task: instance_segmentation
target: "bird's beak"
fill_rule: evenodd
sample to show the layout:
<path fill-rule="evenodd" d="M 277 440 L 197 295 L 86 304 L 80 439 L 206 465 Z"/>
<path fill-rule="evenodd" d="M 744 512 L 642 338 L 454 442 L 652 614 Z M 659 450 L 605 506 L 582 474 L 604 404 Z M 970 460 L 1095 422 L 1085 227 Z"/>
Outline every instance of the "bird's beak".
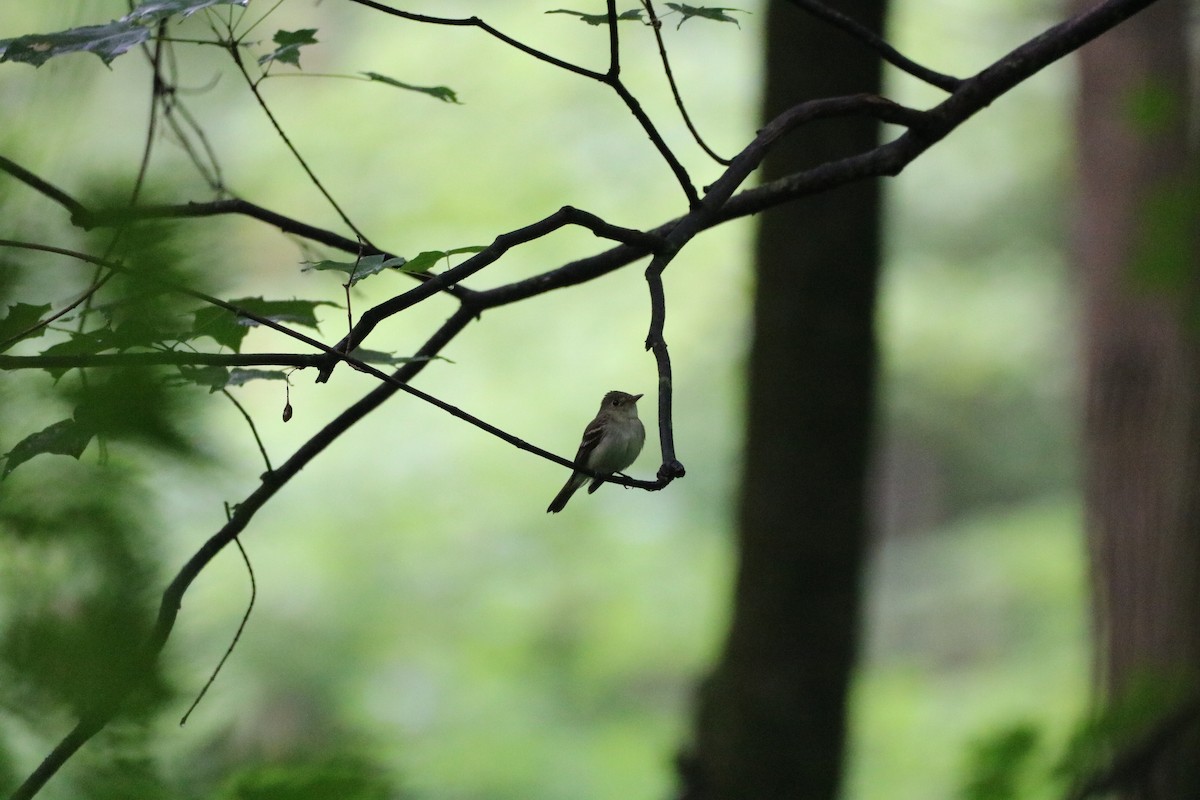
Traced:
<path fill-rule="evenodd" d="M 639 400 L 645 395 L 643 394 L 637 394 L 639 395 L 634 395 L 633 398 L 634 403 L 635 403 Z"/>

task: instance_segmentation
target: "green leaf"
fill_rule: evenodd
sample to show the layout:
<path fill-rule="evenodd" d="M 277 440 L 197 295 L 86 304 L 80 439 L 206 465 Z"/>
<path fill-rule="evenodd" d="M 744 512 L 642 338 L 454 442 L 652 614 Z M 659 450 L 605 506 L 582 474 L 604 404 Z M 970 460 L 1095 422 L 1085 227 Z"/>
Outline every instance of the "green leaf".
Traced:
<path fill-rule="evenodd" d="M 694 17 L 716 21 L 732 23 L 740 27 L 740 21 L 724 12 L 749 13 L 741 9 L 726 7 L 696 7 L 681 3 L 666 2 L 666 6 L 683 15 L 676 27 L 679 29 L 683 23 Z"/>
<path fill-rule="evenodd" d="M 391 353 L 360 348 L 356 348 L 349 355 L 368 364 L 381 364 L 398 365 L 418 361 L 439 360 L 451 363 L 449 359 L 441 356 L 436 356 L 432 358 L 424 357 L 418 357 L 398 356 Z"/>
<path fill-rule="evenodd" d="M 218 391 L 228 384 L 230 377 L 230 370 L 220 366 L 200 366 L 180 365 L 179 370 L 179 377 L 183 383 L 191 383 L 208 389 L 212 392 Z"/>
<path fill-rule="evenodd" d="M 122 441 L 131 441 L 180 454 L 194 451 L 179 426 L 188 416 L 188 409 L 180 404 L 186 399 L 184 394 L 172 390 L 158 371 L 135 367 L 96 371 L 86 384 L 82 384 L 67 393 L 76 400 L 74 419 L 86 430 L 94 431 L 96 435 Z"/>
<path fill-rule="evenodd" d="M 448 87 L 443 86 L 427 87 L 408 84 L 375 72 L 363 72 L 362 74 L 372 81 L 379 82 L 407 90 L 426 94 L 447 103 L 462 104 L 457 98 L 456 92 Z"/>
<path fill-rule="evenodd" d="M 196 366 L 180 365 L 177 383 L 190 383 L 209 389 L 210 393 L 219 391 L 226 388 L 239 386 L 254 380 L 286 380 L 286 372 L 282 370 L 267 370 L 240 368 L 229 368 L 218 366 Z"/>
<path fill-rule="evenodd" d="M 336 303 L 327 301 L 291 300 L 265 300 L 260 297 L 246 298 L 230 301 L 231 305 L 273 321 L 297 324 L 317 330 L 318 322 L 315 315 L 315 309 L 319 306 L 330 306 L 337 307 Z M 256 321 L 243 317 L 239 317 L 240 324 L 251 326 L 258 325 Z"/>
<path fill-rule="evenodd" d="M 400 269 L 407 263 L 403 257 L 385 258 L 381 253 L 369 256 L 365 256 L 357 261 L 343 262 L 325 260 L 314 262 L 305 262 L 302 271 L 336 271 L 343 272 L 350 276 L 352 285 L 365 278 L 379 273 L 385 269 Z"/>
<path fill-rule="evenodd" d="M 274 51 L 259 58 L 258 63 L 262 65 L 272 61 L 278 61 L 300 67 L 299 59 L 301 47 L 318 43 L 314 36 L 318 29 L 302 29 L 295 31 L 278 30 L 272 39 L 278 46 Z"/>
<path fill-rule="evenodd" d="M 73 419 L 65 419 L 27 437 L 15 445 L 5 456 L 5 466 L 0 478 L 6 478 L 16 467 L 37 455 L 46 453 L 68 455 L 78 459 L 86 448 L 94 435 L 94 430 Z"/>
<path fill-rule="evenodd" d="M 964 800 L 1017 800 L 1028 795 L 1028 785 L 1032 782 L 1029 776 L 1040 744 L 1041 736 L 1039 728 L 1031 723 L 1019 723 L 989 736 L 973 744 L 969 757 L 966 779 L 959 795 Z"/>
<path fill-rule="evenodd" d="M 229 348 L 235 352 L 239 352 L 242 341 L 248 333 L 248 326 L 239 321 L 239 317 L 222 308 L 210 306 L 194 312 L 194 319 L 192 333 L 193 337 L 209 336 L 222 346 Z"/>
<path fill-rule="evenodd" d="M 0 41 L 0 62 L 7 61 L 22 62 L 40 66 L 52 57 L 77 52 L 93 52 L 108 66 L 117 56 L 150 39 L 155 24 L 174 15 L 187 16 L 199 10 L 217 5 L 245 5 L 249 0 L 151 0 L 140 5 L 121 19 L 98 25 L 83 26 L 46 34 L 32 34 Z"/>
<path fill-rule="evenodd" d="M 53 57 L 76 52 L 93 52 L 108 66 L 118 56 L 149 39 L 152 32 L 151 28 L 124 21 L 115 21 L 102 25 L 85 26 L 48 34 L 33 34 L 0 41 L 0 62 L 7 61 L 22 62 L 40 66 Z"/>
<path fill-rule="evenodd" d="M 286 372 L 281 370 L 269 370 L 238 368 L 233 368 L 230 373 L 227 381 L 226 386 L 241 386 L 253 380 L 287 380 Z"/>
<path fill-rule="evenodd" d="M 596 26 L 608 24 L 608 14 L 589 14 L 573 10 L 565 9 L 557 9 L 543 12 L 547 14 L 562 13 L 576 16 L 589 25 Z M 617 15 L 617 21 L 642 21 L 642 9 L 630 9 Z"/>
<path fill-rule="evenodd" d="M 41 305 L 34 305 L 23 303 L 9 306 L 7 315 L 0 322 L 0 351 L 7 349 L 17 341 L 5 344 L 8 340 L 21 334 L 33 327 L 40 321 L 43 314 L 50 310 L 51 306 L 47 304 Z M 44 332 L 44 328 L 40 328 L 32 335 L 41 336 Z"/>
<path fill-rule="evenodd" d="M 406 272 L 415 273 L 425 273 L 439 261 L 451 255 L 480 252 L 486 248 L 482 246 L 467 246 L 444 251 L 424 251 L 406 262 L 401 269 Z"/>
<path fill-rule="evenodd" d="M 40 353 L 45 356 L 65 356 L 90 355 L 113 349 L 118 349 L 118 339 L 110 328 L 103 328 L 92 331 L 72 334 L 68 340 L 53 345 Z M 70 368 L 48 368 L 47 370 L 56 380 L 67 372 Z"/>
<path fill-rule="evenodd" d="M 237 315 L 221 307 L 209 306 L 194 312 L 193 336 L 209 336 L 220 344 L 238 352 L 249 327 L 259 324 L 252 319 Z M 324 305 L 337 307 L 335 303 L 324 301 L 290 300 L 268 301 L 258 297 L 233 300 L 231 304 L 256 315 L 273 321 L 290 323 L 317 329 L 318 323 L 315 314 L 315 307 Z"/>

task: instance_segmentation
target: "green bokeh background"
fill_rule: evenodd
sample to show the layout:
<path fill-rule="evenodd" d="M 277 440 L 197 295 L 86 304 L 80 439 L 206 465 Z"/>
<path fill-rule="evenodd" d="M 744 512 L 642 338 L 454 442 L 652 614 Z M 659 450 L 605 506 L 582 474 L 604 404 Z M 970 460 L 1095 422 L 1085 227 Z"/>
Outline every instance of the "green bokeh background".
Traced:
<path fill-rule="evenodd" d="M 102 766 L 145 778 L 144 795 L 251 797 L 283 784 L 297 760 L 337 763 L 365 781 L 361 796 L 392 787 L 427 800 L 666 797 L 673 785 L 672 756 L 689 735 L 691 694 L 719 647 L 728 610 L 750 293 L 752 220 L 704 234 L 667 271 L 668 337 L 675 365 L 676 445 L 689 475 L 660 494 L 606 488 L 551 518 L 543 513 L 563 471 L 403 395 L 348 433 L 274 499 L 243 536 L 257 576 L 258 602 L 238 648 L 186 728 L 174 724 L 229 644 L 250 592 L 238 553 L 223 553 L 189 591 L 163 666 L 175 694 L 149 728 L 123 725 L 90 745 L 45 791 L 48 798 L 95 795 Z M 973 741 L 1025 721 L 1059 742 L 1084 708 L 1087 669 L 1083 555 L 1075 482 L 1074 311 L 1063 255 L 1068 209 L 1071 67 L 1061 63 L 1013 91 L 888 183 L 888 253 L 878 322 L 883 348 L 876 515 L 862 668 L 855 683 L 848 799 L 956 798 Z M 261 85 L 274 113 L 329 190 L 376 243 L 400 254 L 481 244 L 570 204 L 630 227 L 650 227 L 685 211 L 684 197 L 655 151 L 611 92 L 511 50 L 476 30 L 414 26 L 345 3 L 287 0 L 256 30 L 264 53 L 275 29 L 317 28 L 319 44 L 302 51 L 304 75 L 377 71 L 411 84 L 451 86 L 462 106 L 366 82 L 287 75 Z M 653 421 L 655 368 L 643 345 L 650 306 L 638 266 L 483 316 L 418 378 L 420 387 L 523 438 L 569 456 L 604 390 L 648 392 L 643 417 Z M 128 185 L 140 158 L 149 101 L 145 59 L 131 52 L 106 69 L 90 54 L 0 67 L 0 102 L 13 112 L 0 132 L 0 151 L 79 197 Z M 82 482 L 107 469 L 128 469 L 158 572 L 147 583 L 151 596 L 255 484 L 263 464 L 236 408 L 193 391 L 201 416 L 187 429 L 199 455 L 181 460 L 153 450 L 112 448 L 105 468 L 94 445 L 78 464 L 29 463 L 5 482 L 8 497 L 46 493 L 55 475 Z M 181 95 L 210 137 L 231 190 L 251 201 L 324 227 L 340 228 L 217 48 L 181 48 Z M 715 149 L 730 155 L 755 132 L 764 4 L 745 2 L 740 27 L 695 21 L 665 30 L 674 68 L 692 116 Z M 237 217 L 186 223 L 184 265 L 220 296 L 345 300 L 336 276 L 299 271 L 308 254 L 267 226 Z M 942 71 L 968 76 L 1055 20 L 1052 4 L 897 1 L 890 36 L 901 50 Z M 293 421 L 283 424 L 284 384 L 262 381 L 236 390 L 278 463 L 373 382 L 343 368 L 327 386 L 292 376 Z M 425 3 L 404 8 L 452 16 L 479 13 L 500 29 L 575 62 L 603 68 L 607 35 L 540 4 Z M 622 26 L 625 77 L 701 186 L 719 175 L 679 125 L 647 28 Z M 57 205 L 0 176 L 2 234 L 81 249 L 103 240 L 71 230 Z M 0 450 L 63 416 L 66 407 L 30 396 L 50 391 L 50 379 L 8 372 L 0 381 Z M 512 252 L 469 283 L 495 286 L 596 252 L 604 246 L 587 232 L 563 231 Z M 103 21 L 125 12 L 122 2 L 12 5 L 0 20 L 0 38 Z M 66 726 L 66 717 L 29 724 L 6 693 L 0 732 L 12 775 L 25 774 Z M 63 305 L 86 285 L 87 271 L 59 259 L 21 257 L 30 268 L 6 296 Z M 176 146 L 160 139 L 150 168 L 149 201 L 208 198 Z M 369 346 L 411 353 L 453 307 L 438 298 L 380 326 Z M 15 540 L 0 553 L 2 624 L 13 625 L 39 544 Z M 352 291 L 356 313 L 406 286 L 404 276 L 380 275 Z M 939 96 L 906 76 L 889 76 L 890 97 L 924 107 Z M 243 351 L 288 349 L 277 333 L 253 330 Z M 649 442 L 632 473 L 648 478 L 658 463 L 653 423 Z M 322 335 L 331 342 L 345 325 L 344 310 L 323 308 Z M 205 35 L 199 18 L 176 29 L 179 37 Z M 54 585 L 70 586 L 74 573 L 64 558 Z"/>

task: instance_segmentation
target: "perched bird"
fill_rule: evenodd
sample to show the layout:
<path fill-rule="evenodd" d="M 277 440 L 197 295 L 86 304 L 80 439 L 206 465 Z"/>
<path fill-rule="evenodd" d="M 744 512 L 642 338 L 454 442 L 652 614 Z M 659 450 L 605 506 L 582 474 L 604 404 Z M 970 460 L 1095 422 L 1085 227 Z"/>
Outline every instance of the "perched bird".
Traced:
<path fill-rule="evenodd" d="M 607 477 L 630 466 L 639 454 L 644 444 L 645 430 L 637 414 L 636 402 L 644 395 L 632 395 L 619 391 L 610 391 L 604 397 L 598 414 L 586 427 L 577 453 L 574 460 L 599 475 Z M 556 513 L 562 510 L 576 490 L 591 479 L 589 493 L 594 492 L 604 482 L 599 478 L 594 478 L 576 469 L 547 508 L 547 513 Z"/>

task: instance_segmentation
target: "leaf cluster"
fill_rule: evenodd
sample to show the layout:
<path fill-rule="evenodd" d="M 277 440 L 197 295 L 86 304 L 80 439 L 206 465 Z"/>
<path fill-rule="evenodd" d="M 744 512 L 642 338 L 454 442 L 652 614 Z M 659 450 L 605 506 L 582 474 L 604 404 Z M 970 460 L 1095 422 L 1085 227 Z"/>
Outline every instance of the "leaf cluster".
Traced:
<path fill-rule="evenodd" d="M 7 61 L 22 62 L 40 66 L 51 58 L 71 53 L 82 52 L 94 53 L 107 65 L 132 48 L 149 41 L 156 26 L 167 22 L 173 17 L 184 18 L 204 9 L 220 5 L 246 6 L 249 0 L 147 0 L 119 19 L 105 24 L 86 26 L 45 34 L 32 34 L 0 41 L 0 62 Z"/>

